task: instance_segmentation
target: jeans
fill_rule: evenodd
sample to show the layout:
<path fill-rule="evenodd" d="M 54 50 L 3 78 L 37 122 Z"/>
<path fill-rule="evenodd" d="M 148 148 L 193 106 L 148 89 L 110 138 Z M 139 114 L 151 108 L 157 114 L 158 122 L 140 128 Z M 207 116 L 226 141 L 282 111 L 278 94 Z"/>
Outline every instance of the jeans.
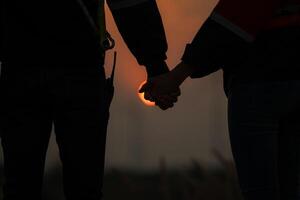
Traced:
<path fill-rule="evenodd" d="M 234 159 L 239 179 L 240 186 L 245 200 L 300 200 L 300 120 L 299 116 L 300 112 L 300 81 L 275 81 L 257 82 L 238 84 L 231 90 L 228 100 L 228 115 L 231 146 Z"/>
<path fill-rule="evenodd" d="M 101 200 L 101 194 L 104 165 L 106 132 L 108 120 L 108 109 L 105 105 L 105 76 L 103 67 L 86 64 L 86 66 L 50 66 L 46 67 L 15 66 L 11 64 L 3 64 L 0 82 L 0 125 L 1 139 L 4 155 L 4 171 L 5 175 L 4 192 L 4 200 L 21 200 L 26 199 L 41 200 L 42 186 L 46 152 L 53 122 L 54 123 L 56 140 L 59 148 L 60 157 L 63 168 L 63 183 L 66 200 Z"/>

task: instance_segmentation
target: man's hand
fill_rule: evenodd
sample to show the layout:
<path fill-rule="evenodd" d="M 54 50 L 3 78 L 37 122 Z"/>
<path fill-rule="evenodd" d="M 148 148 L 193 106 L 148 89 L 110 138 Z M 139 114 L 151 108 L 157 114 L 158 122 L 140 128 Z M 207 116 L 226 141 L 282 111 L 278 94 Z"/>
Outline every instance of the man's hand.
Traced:
<path fill-rule="evenodd" d="M 154 77 L 148 79 L 147 83 L 143 85 L 139 92 L 141 93 L 144 92 L 145 94 L 145 99 L 156 103 L 156 105 L 160 107 L 163 111 L 174 106 L 174 103 L 176 103 L 178 99 L 178 96 L 180 96 L 180 89 L 178 84 L 177 84 L 175 79 L 173 79 L 172 74 L 171 72 L 165 74 Z"/>
<path fill-rule="evenodd" d="M 160 107 L 163 111 L 169 108 L 172 108 L 177 101 L 179 96 L 181 95 L 180 86 L 184 81 L 186 78 L 190 76 L 193 71 L 193 67 L 183 63 L 179 63 L 171 72 L 154 77 L 148 79 L 147 83 L 143 85 L 139 92 L 141 93 L 144 92 L 145 94 L 145 99 L 156 103 L 156 105 Z"/>

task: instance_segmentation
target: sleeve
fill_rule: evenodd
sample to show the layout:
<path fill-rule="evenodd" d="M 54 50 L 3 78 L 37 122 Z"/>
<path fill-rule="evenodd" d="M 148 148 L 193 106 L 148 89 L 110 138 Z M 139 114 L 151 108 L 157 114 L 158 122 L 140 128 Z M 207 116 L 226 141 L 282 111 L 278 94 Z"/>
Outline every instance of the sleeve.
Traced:
<path fill-rule="evenodd" d="M 139 64 L 145 66 L 149 77 L 155 76 L 161 74 L 168 72 L 169 70 L 165 62 L 167 57 L 166 52 L 168 48 L 166 37 L 162 20 L 155 0 L 107 0 L 108 5 L 111 10 L 116 23 L 121 34 L 124 40 L 132 53 L 136 58 Z"/>
<path fill-rule="evenodd" d="M 208 75 L 228 66 L 233 65 L 238 62 L 241 58 L 241 54 L 239 52 L 246 48 L 248 43 L 244 39 L 240 37 L 230 30 L 221 24 L 214 20 L 211 15 L 205 22 L 196 35 L 191 44 L 187 44 L 184 54 L 181 60 L 187 64 L 195 66 L 196 70 L 191 76 L 191 78 L 200 78 Z"/>

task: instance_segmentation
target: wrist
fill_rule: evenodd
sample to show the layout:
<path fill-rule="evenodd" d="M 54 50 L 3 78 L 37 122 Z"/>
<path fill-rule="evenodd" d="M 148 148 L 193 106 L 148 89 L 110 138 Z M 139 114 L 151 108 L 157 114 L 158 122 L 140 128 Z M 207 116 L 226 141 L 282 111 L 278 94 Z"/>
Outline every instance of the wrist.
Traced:
<path fill-rule="evenodd" d="M 165 61 L 154 61 L 156 62 L 149 63 L 145 65 L 146 67 L 147 74 L 148 78 L 154 77 L 162 74 L 168 73 L 170 71 Z"/>
<path fill-rule="evenodd" d="M 182 62 L 176 66 L 172 71 L 172 76 L 175 81 L 176 79 L 177 84 L 180 85 L 189 77 L 190 77 L 192 73 L 193 75 L 194 69 L 194 67 L 183 62 Z"/>

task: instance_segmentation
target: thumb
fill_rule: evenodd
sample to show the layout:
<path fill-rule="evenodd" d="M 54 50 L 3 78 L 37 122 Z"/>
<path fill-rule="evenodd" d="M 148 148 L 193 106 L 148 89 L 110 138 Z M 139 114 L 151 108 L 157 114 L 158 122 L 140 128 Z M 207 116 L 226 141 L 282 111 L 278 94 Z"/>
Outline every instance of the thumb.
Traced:
<path fill-rule="evenodd" d="M 151 84 L 149 81 L 143 85 L 139 91 L 139 93 L 143 93 L 147 91 L 151 88 Z"/>

